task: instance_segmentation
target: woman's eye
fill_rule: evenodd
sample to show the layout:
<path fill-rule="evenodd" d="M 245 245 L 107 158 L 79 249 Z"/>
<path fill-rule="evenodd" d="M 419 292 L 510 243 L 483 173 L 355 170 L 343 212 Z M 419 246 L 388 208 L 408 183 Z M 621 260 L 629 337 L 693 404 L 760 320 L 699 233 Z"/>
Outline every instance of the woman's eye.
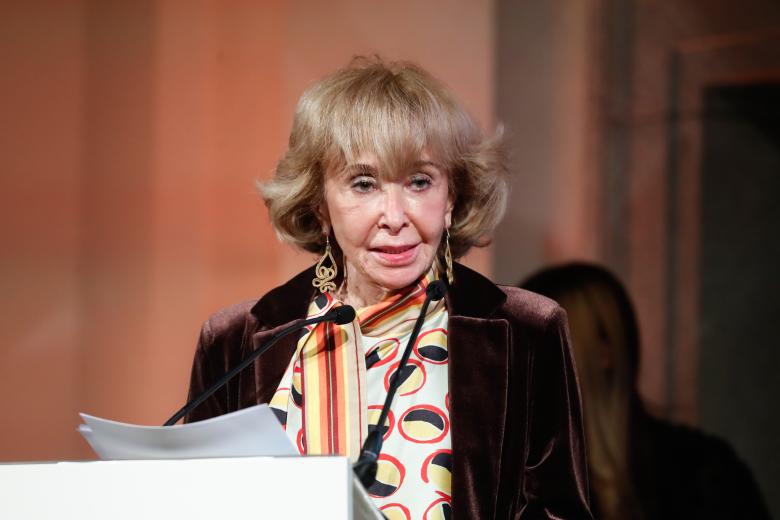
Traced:
<path fill-rule="evenodd" d="M 416 175 L 411 178 L 410 182 L 411 188 L 417 191 L 423 190 L 429 187 L 432 183 L 431 178 L 427 175 Z"/>
<path fill-rule="evenodd" d="M 352 179 L 351 184 L 351 188 L 359 192 L 368 192 L 372 190 L 375 186 L 375 181 L 372 177 L 362 176 Z"/>

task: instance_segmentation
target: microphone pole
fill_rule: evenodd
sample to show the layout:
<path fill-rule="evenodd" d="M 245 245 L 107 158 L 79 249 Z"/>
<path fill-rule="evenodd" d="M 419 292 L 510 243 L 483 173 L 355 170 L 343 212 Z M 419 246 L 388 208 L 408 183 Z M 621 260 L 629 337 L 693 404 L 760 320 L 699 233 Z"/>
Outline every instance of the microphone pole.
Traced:
<path fill-rule="evenodd" d="M 398 367 L 393 375 L 389 384 L 388 392 L 376 427 L 367 437 L 364 443 L 358 461 L 353 465 L 353 470 L 363 486 L 367 488 L 375 481 L 378 467 L 377 461 L 384 441 L 382 431 L 394 397 L 401 382 L 401 375 L 407 363 L 424 321 L 427 309 L 431 301 L 437 301 L 444 297 L 447 289 L 445 283 L 440 280 L 435 280 L 429 284 L 426 290 L 426 298 L 423 303 L 421 310 L 406 346 Z"/>
<path fill-rule="evenodd" d="M 275 335 L 264 345 L 250 354 L 238 365 L 225 374 L 211 386 L 196 397 L 187 403 L 165 422 L 162 426 L 172 426 L 185 415 L 194 409 L 265 352 L 278 341 L 291 333 L 311 324 L 330 321 L 340 325 L 352 322 L 355 317 L 355 309 L 348 305 L 342 305 L 319 317 L 306 319 L 295 323 L 287 327 Z"/>

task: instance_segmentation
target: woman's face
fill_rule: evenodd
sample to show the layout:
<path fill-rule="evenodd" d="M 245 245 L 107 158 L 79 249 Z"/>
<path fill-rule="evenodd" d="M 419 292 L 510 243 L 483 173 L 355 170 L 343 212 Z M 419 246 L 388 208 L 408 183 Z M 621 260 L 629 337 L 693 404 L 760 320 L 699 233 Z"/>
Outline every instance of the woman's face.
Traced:
<path fill-rule="evenodd" d="M 377 157 L 373 154 L 364 154 L 340 171 L 328 170 L 325 176 L 325 203 L 322 209 L 324 220 L 329 223 L 345 256 L 349 276 L 348 289 L 351 294 L 355 287 L 391 291 L 410 285 L 429 269 L 435 257 L 445 227 L 450 227 L 453 202 L 449 193 L 447 172 L 424 152 L 409 170 L 380 175 Z"/>

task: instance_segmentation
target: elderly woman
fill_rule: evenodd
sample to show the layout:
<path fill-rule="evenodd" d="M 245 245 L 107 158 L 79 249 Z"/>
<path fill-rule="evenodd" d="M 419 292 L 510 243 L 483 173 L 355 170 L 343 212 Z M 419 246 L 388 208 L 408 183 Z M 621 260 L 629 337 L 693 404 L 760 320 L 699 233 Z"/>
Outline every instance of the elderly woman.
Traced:
<path fill-rule="evenodd" d="M 520 289 L 499 286 L 454 261 L 491 232 L 505 209 L 507 189 L 497 138 L 486 140 L 463 108 L 440 83 L 414 65 L 357 59 L 353 64 L 316 84 L 300 97 L 287 150 L 270 182 L 260 187 L 279 238 L 320 256 L 318 263 L 256 301 L 233 306 L 214 315 L 204 324 L 194 363 L 189 395 L 198 394 L 286 325 L 348 303 L 357 310 L 357 318 L 347 325 L 319 324 L 269 350 L 237 378 L 187 416 L 188 421 L 196 421 L 260 403 L 270 403 L 301 454 L 338 454 L 356 458 L 368 433 L 377 428 L 379 412 L 431 282 L 442 277 L 449 287 L 446 297 L 428 306 L 408 364 L 399 374 L 400 386 L 381 430 L 384 441 L 375 482 L 367 489 L 387 518 L 590 518 L 578 387 L 569 350 L 564 312 L 552 301 Z"/>

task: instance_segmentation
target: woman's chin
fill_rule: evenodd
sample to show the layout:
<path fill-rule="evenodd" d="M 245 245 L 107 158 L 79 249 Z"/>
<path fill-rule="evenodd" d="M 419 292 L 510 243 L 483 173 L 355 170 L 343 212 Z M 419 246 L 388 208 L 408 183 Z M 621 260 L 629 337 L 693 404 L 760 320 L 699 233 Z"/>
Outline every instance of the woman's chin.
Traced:
<path fill-rule="evenodd" d="M 370 275 L 373 282 L 379 286 L 392 291 L 400 290 L 411 285 L 420 279 L 427 269 L 426 267 L 410 265 L 402 267 L 376 267 Z"/>

